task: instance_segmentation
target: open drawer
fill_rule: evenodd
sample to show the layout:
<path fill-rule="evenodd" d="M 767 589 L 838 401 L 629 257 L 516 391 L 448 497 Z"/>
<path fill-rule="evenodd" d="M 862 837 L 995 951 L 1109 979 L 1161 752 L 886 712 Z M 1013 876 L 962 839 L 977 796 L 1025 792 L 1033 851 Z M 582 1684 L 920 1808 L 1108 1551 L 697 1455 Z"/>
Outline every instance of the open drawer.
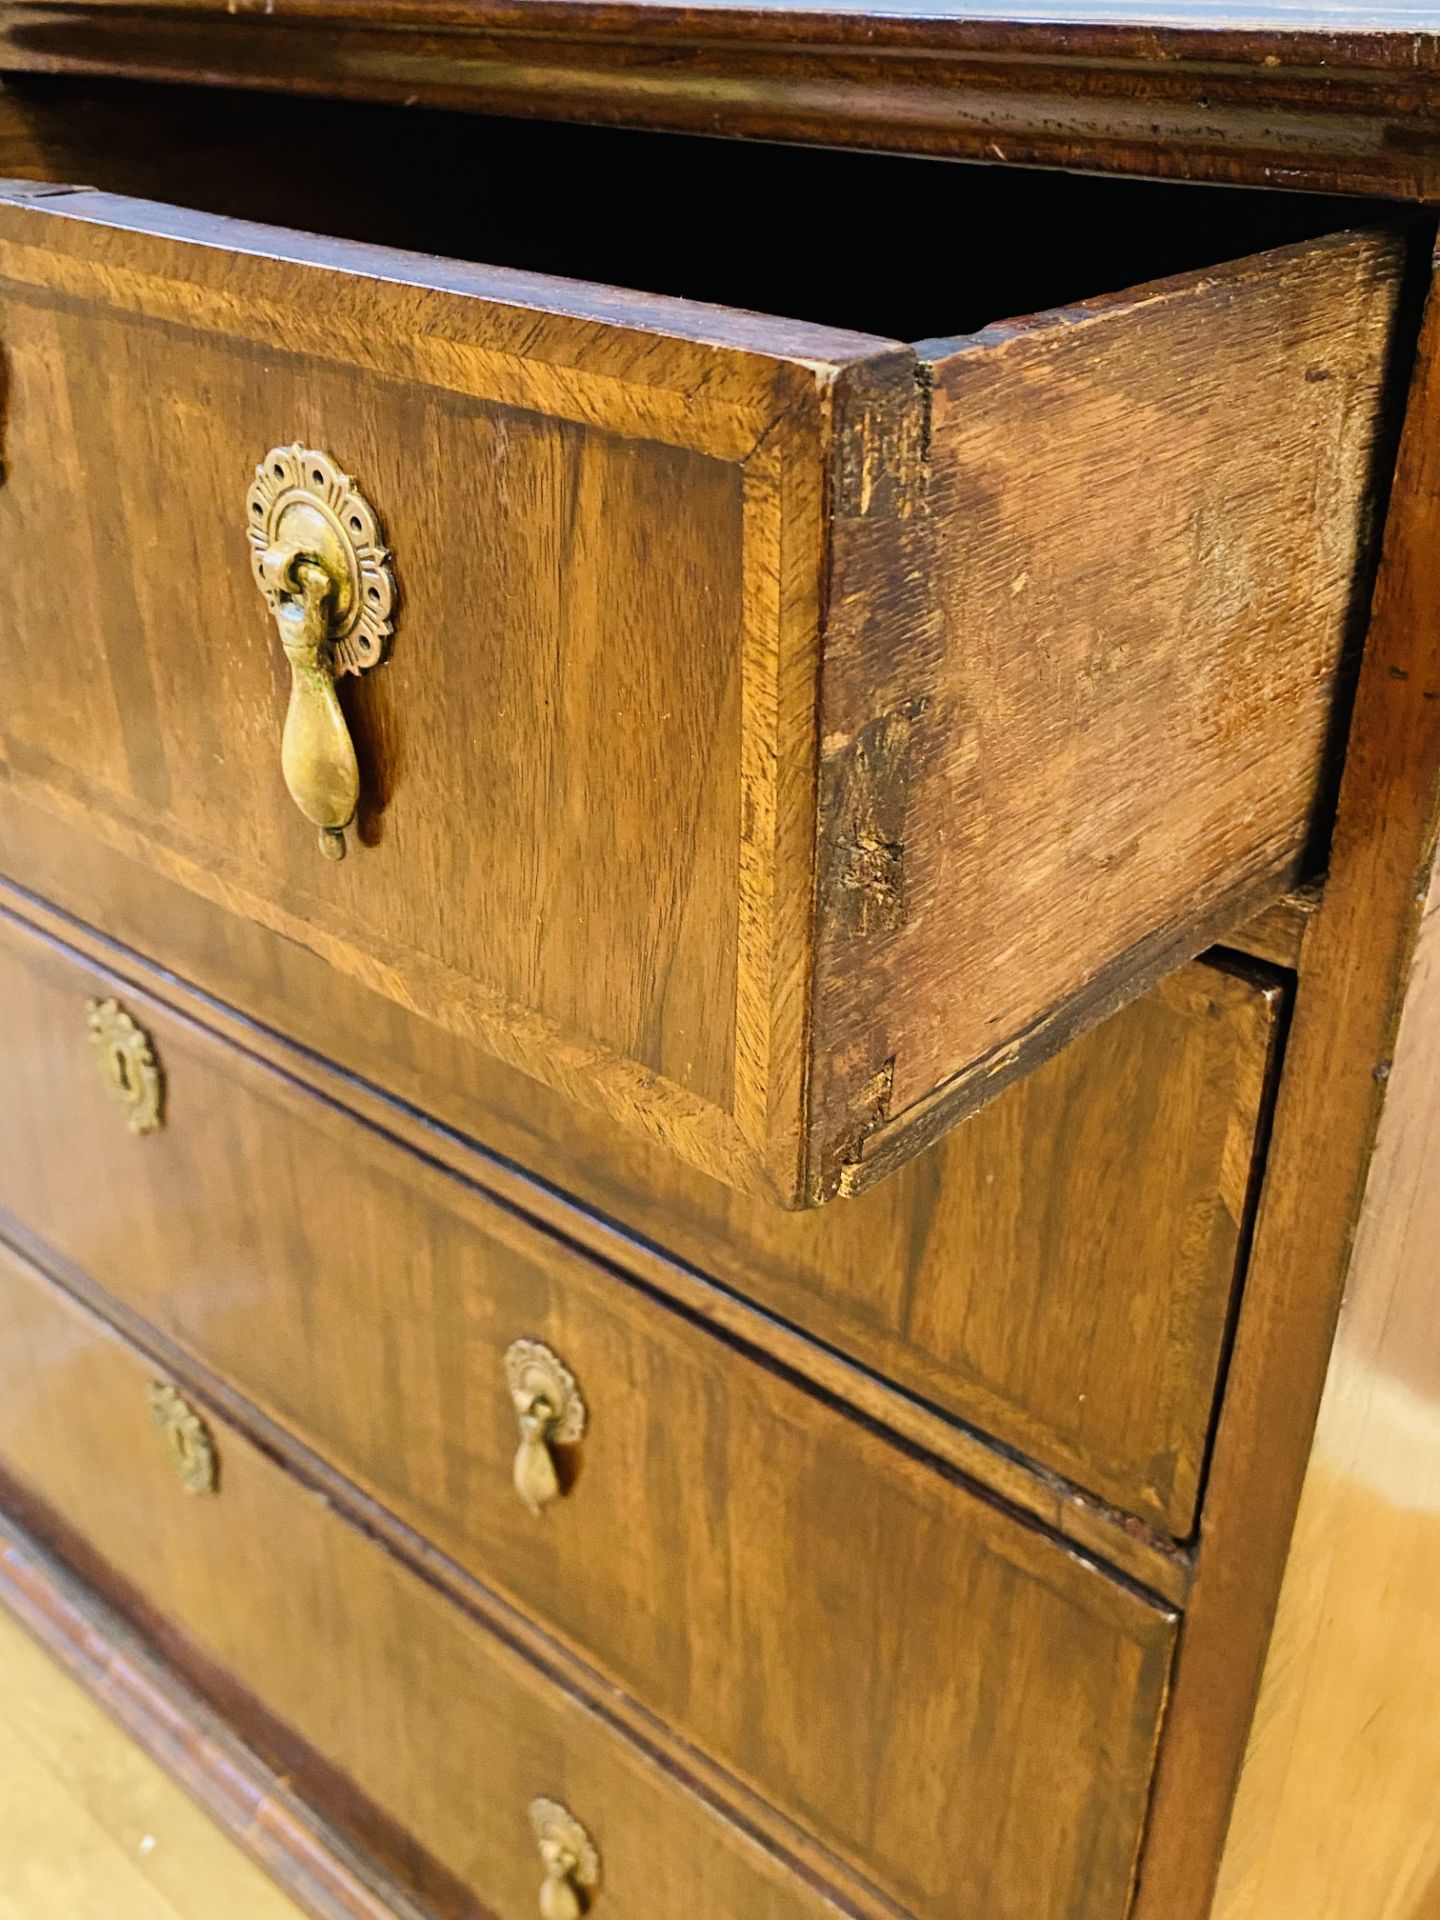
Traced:
<path fill-rule="evenodd" d="M 1324 810 L 1367 581 L 1372 506 L 1386 455 L 1405 245 L 1390 229 L 1323 233 L 1214 267 L 1213 207 L 1194 271 L 1049 312 L 923 343 L 414 253 L 31 180 L 0 194 L 5 483 L 0 489 L 0 774 L 91 832 L 680 1154 L 723 1180 L 802 1206 L 863 1186 L 1295 879 Z M 1049 241 L 992 219 L 956 321 L 1002 312 L 1010 253 Z M 1107 272 L 1150 269 L 1159 228 L 1183 250 L 1186 189 L 1152 189 L 1164 207 L 1103 247 Z M 426 181 L 424 115 L 387 119 L 399 180 Z M 315 828 L 344 806 L 350 745 L 360 799 L 345 859 L 323 859 Z M 956 230 L 1009 176 L 945 168 Z M 552 202 L 541 192 L 496 238 L 526 259 Z M 134 135 L 191 183 L 152 107 Z M 472 195 L 456 238 L 481 251 L 487 223 Z M 238 156 L 214 202 L 245 205 L 247 171 Z M 813 295 L 837 313 L 862 260 Z M 339 167 L 335 192 L 352 232 L 366 220 Z M 644 251 L 644 213 L 623 215 L 628 264 Z M 759 303 L 765 267 L 732 278 Z M 648 246 L 664 262 L 668 223 L 654 219 Z"/>

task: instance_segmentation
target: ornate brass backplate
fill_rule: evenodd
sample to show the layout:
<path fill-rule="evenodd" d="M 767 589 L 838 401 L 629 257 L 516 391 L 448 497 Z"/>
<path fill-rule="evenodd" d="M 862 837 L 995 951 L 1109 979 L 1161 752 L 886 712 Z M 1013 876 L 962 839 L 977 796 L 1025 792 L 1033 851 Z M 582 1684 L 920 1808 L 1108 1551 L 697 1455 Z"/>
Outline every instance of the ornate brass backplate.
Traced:
<path fill-rule="evenodd" d="M 192 1494 L 213 1493 L 217 1484 L 217 1461 L 213 1442 L 205 1423 L 172 1384 L 152 1381 L 146 1391 L 151 1418 L 165 1445 L 185 1489 Z"/>
<path fill-rule="evenodd" d="M 246 500 L 247 531 L 255 580 L 277 625 L 291 672 L 291 691 L 281 745 L 282 773 L 295 804 L 318 829 L 321 848 L 330 858 L 343 858 L 345 829 L 354 817 L 359 797 L 359 762 L 334 688 L 337 675 L 362 673 L 382 661 L 393 629 L 394 580 L 376 514 L 349 476 L 327 453 L 298 444 L 272 449 L 257 467 Z"/>
<path fill-rule="evenodd" d="M 512 1343 L 505 1356 L 507 1381 L 522 1435 L 513 1468 L 514 1487 L 531 1513 L 537 1515 L 560 1494 L 561 1486 L 551 1448 L 577 1444 L 584 1435 L 588 1412 L 573 1374 L 553 1351 L 538 1341 L 522 1339 Z"/>
<path fill-rule="evenodd" d="M 316 560 L 332 582 L 327 639 L 334 672 L 358 674 L 382 661 L 392 630 L 394 580 L 374 509 L 329 454 L 297 444 L 272 450 L 257 467 L 247 498 L 247 524 L 255 579 L 273 615 L 285 588 L 265 561 L 276 547 Z"/>
<path fill-rule="evenodd" d="M 598 1887 L 600 1875 L 599 1853 L 587 1831 L 561 1803 L 542 1795 L 531 1802 L 529 1813 L 532 1828 L 546 1874 L 539 1895 L 540 1920 L 579 1920 L 590 1904 L 586 1896 Z"/>
<path fill-rule="evenodd" d="M 88 1007 L 88 1029 L 104 1082 L 124 1112 L 127 1126 L 135 1134 L 145 1134 L 161 1126 L 163 1081 L 149 1036 L 113 999 L 91 1000 Z"/>

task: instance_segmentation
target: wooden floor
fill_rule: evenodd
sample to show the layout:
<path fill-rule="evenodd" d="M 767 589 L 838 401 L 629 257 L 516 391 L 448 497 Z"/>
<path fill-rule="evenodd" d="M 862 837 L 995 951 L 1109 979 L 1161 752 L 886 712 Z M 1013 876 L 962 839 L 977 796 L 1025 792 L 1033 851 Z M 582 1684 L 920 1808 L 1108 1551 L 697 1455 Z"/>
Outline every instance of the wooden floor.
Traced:
<path fill-rule="evenodd" d="M 298 1910 L 8 1616 L 0 1611 L 0 1920 L 302 1920 Z"/>

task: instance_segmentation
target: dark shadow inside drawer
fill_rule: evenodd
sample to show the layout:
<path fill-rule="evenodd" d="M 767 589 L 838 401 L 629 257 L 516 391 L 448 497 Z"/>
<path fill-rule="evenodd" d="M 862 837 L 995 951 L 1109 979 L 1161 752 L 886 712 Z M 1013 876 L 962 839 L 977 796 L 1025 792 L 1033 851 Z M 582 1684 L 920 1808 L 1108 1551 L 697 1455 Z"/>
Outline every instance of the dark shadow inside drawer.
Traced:
<path fill-rule="evenodd" d="M 5 91 L 24 130 L 0 156 L 0 174 L 29 172 L 319 233 L 659 293 L 909 340 L 975 331 L 994 320 L 1051 307 L 1377 219 L 1383 203 L 1235 188 L 1209 188 L 892 156 L 504 119 L 435 110 L 183 87 L 14 76 Z"/>

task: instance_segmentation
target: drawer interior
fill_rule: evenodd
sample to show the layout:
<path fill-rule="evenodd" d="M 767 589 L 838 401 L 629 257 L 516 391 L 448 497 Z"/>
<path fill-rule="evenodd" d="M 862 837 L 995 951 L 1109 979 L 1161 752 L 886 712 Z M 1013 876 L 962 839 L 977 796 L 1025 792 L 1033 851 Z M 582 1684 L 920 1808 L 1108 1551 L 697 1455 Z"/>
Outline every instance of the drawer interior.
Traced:
<path fill-rule="evenodd" d="M 974 331 L 997 319 L 1040 311 L 1375 219 L 1377 204 L 1333 197 L 1126 180 L 936 160 L 491 118 L 455 112 L 126 82 L 23 77 L 6 82 L 0 174 L 79 183 L 302 230 L 674 296 L 910 341 Z"/>

